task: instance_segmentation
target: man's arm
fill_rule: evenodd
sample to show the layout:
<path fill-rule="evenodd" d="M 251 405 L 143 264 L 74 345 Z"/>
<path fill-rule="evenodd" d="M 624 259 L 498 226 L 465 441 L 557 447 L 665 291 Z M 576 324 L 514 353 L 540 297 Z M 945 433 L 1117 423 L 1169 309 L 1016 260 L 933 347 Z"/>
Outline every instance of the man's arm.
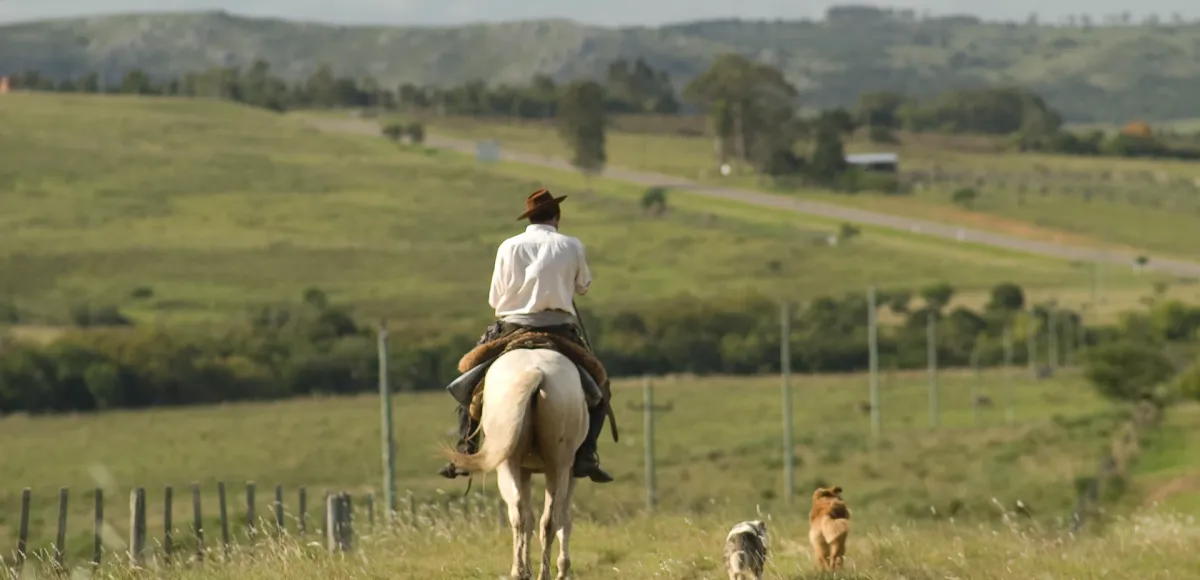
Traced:
<path fill-rule="evenodd" d="M 495 310 L 501 297 L 509 276 L 508 268 L 509 264 L 506 247 L 502 245 L 498 248 L 489 293 L 489 305 Z"/>
<path fill-rule="evenodd" d="M 582 243 L 577 240 L 576 247 L 578 259 L 575 281 L 575 290 L 578 295 L 586 295 L 592 281 L 591 273 L 587 262 L 585 249 Z"/>

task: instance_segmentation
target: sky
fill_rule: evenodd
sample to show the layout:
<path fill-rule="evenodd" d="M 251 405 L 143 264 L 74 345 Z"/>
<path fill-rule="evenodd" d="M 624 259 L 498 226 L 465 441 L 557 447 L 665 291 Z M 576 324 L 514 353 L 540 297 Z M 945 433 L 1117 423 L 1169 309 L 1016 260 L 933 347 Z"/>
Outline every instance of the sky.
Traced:
<path fill-rule="evenodd" d="M 348 24 L 447 25 L 469 22 L 561 18 L 597 25 L 656 25 L 673 22 L 732 17 L 759 19 L 818 17 L 832 4 L 874 4 L 940 14 L 972 14 L 989 19 L 1023 20 L 1035 12 L 1045 22 L 1058 21 L 1067 15 L 1087 13 L 1096 17 L 1128 11 L 1137 19 L 1148 14 L 1157 14 L 1165 20 L 1177 12 L 1189 20 L 1200 19 L 1200 0 L 892 0 L 877 2 L 869 0 L 815 1 L 779 0 L 550 0 L 95 0 L 0 0 L 0 23 L 112 13 L 225 10 L 235 14 Z"/>

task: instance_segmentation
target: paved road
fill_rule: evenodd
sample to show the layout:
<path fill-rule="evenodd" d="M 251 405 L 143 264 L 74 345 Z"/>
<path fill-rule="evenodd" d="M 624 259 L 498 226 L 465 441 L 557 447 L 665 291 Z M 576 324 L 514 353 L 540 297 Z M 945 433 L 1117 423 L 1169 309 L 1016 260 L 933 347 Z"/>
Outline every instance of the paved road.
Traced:
<path fill-rule="evenodd" d="M 603 177 L 649 186 L 661 186 L 686 190 L 694 194 L 844 221 L 908 231 L 925 235 L 1075 261 L 1112 263 L 1132 267 L 1136 254 L 1036 241 L 1002 234 L 841 206 L 746 190 L 705 185 L 677 177 L 609 166 L 603 173 Z M 356 119 L 309 118 L 310 123 L 324 131 L 379 135 L 377 123 Z M 1146 268 L 1183 277 L 1200 277 L 1200 262 L 1152 257 Z M 573 170 L 569 163 L 561 159 L 501 149 L 500 160 L 558 169 Z M 426 141 L 427 146 L 475 154 L 475 143 L 470 141 L 430 137 Z"/>

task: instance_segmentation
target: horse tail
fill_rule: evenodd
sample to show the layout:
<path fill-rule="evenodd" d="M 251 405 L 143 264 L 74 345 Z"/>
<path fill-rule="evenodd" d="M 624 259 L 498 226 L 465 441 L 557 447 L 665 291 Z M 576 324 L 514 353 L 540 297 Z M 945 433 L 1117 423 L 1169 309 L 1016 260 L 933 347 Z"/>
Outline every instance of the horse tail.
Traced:
<path fill-rule="evenodd" d="M 510 391 L 501 404 L 485 405 L 481 420 L 481 427 L 487 435 L 477 453 L 470 455 L 463 454 L 456 451 L 448 451 L 449 458 L 458 467 L 471 473 L 492 471 L 513 454 L 520 442 L 531 406 L 531 399 L 541 386 L 545 375 L 540 369 L 535 368 L 522 371 L 505 386 Z M 494 389 L 501 386 L 493 384 L 490 388 Z"/>

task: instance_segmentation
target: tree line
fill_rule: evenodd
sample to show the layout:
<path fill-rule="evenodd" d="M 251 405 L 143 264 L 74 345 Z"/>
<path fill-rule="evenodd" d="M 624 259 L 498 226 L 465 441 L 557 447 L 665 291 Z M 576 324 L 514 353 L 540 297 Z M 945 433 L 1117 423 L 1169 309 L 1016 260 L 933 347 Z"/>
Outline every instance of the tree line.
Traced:
<path fill-rule="evenodd" d="M 310 288 L 298 302 L 255 310 L 242 324 L 214 335 L 149 327 L 99 325 L 104 321 L 85 318 L 75 322 L 92 327 L 68 333 L 45 345 L 16 342 L 0 346 L 0 412 L 48 413 L 273 399 L 316 394 L 350 394 L 377 389 L 378 371 L 375 331 L 356 320 L 349 308 L 330 303 L 322 291 Z M 897 290 L 877 293 L 877 307 L 898 316 L 901 322 L 878 329 L 880 369 L 914 369 L 926 365 L 927 323 L 934 320 L 938 360 L 942 367 L 995 366 L 1003 363 L 1006 329 L 1013 342 L 1013 364 L 1027 364 L 1026 338 L 1035 334 L 1039 359 L 1045 361 L 1049 336 L 1060 342 L 1059 352 L 1101 352 L 1103 356 L 1089 366 L 1102 393 L 1133 399 L 1177 368 L 1163 352 L 1194 347 L 1200 325 L 1200 309 L 1177 302 L 1158 302 L 1144 311 L 1126 313 L 1118 324 L 1083 326 L 1080 313 L 1048 303 L 1028 304 L 1020 286 L 1002 283 L 993 289 L 990 301 L 979 310 L 950 306 L 955 288 L 941 283 L 915 292 Z M 780 303 L 758 296 L 718 301 L 687 297 L 633 311 L 583 312 L 598 355 L 614 377 L 647 373 L 748 374 L 779 372 Z M 791 308 L 791 367 L 797 372 L 848 372 L 868 369 L 867 297 L 863 292 L 819 298 Z M 475 344 L 477 337 L 462 335 L 420 339 L 393 332 L 389 368 L 391 383 L 401 390 L 440 389 L 457 375 L 456 361 Z"/>
<path fill-rule="evenodd" d="M 480 80 L 449 87 L 421 86 L 406 82 L 394 87 L 384 87 L 372 77 L 357 78 L 337 75 L 329 65 L 321 65 L 305 81 L 290 83 L 272 72 L 270 63 L 260 59 L 247 67 L 218 67 L 173 78 L 154 78 L 136 67 L 117 78 L 103 78 L 94 72 L 79 78 L 55 80 L 35 70 L 25 70 L 9 76 L 12 89 L 55 92 L 106 93 L 220 98 L 278 111 L 302 108 L 369 107 L 417 114 L 511 117 L 537 119 L 555 117 L 562 86 L 549 75 L 537 75 L 524 85 L 505 85 L 489 86 Z M 604 107 L 609 113 L 643 113 L 676 114 L 681 109 L 669 75 L 640 59 L 611 61 L 601 82 L 605 88 Z"/>

